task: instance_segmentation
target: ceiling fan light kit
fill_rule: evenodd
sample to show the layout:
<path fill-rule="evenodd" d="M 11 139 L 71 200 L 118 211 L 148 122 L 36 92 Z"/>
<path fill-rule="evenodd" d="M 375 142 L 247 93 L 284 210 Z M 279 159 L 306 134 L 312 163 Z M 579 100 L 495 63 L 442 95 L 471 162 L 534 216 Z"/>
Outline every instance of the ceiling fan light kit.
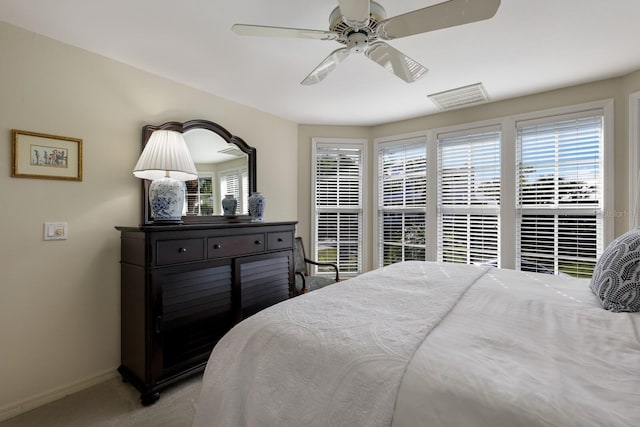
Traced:
<path fill-rule="evenodd" d="M 333 41 L 346 45 L 329 54 L 300 84 L 309 85 L 318 83 L 328 76 L 349 55 L 362 53 L 367 57 L 406 82 L 411 83 L 423 77 L 427 69 L 416 61 L 381 40 L 391 40 L 488 19 L 494 16 L 500 5 L 500 0 L 450 0 L 387 19 L 385 10 L 379 3 L 368 0 L 339 0 L 339 5 L 331 13 L 329 19 L 329 31 L 241 24 L 235 24 L 232 28 L 238 35 L 306 38 Z"/>

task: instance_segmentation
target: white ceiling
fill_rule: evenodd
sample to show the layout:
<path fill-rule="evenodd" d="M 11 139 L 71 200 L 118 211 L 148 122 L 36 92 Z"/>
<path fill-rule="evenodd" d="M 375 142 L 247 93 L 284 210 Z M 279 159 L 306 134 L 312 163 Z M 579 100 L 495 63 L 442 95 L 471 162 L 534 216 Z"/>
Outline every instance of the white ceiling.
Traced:
<path fill-rule="evenodd" d="M 230 28 L 235 23 L 240 23 L 327 30 L 329 14 L 338 5 L 335 0 L 0 0 L 0 20 L 252 107 L 298 123 L 321 124 L 371 125 L 435 113 L 439 111 L 426 95 L 480 82 L 484 84 L 490 100 L 499 100 L 621 75 L 640 69 L 640 0 L 503 0 L 495 17 L 488 20 L 390 41 L 391 45 L 427 67 L 429 71 L 422 79 L 412 84 L 405 83 L 362 55 L 352 55 L 321 83 L 309 87 L 299 84 L 329 53 L 341 46 L 337 42 L 303 39 L 244 37 L 233 33 Z M 435 4 L 442 0 L 378 0 L 390 17 Z"/>

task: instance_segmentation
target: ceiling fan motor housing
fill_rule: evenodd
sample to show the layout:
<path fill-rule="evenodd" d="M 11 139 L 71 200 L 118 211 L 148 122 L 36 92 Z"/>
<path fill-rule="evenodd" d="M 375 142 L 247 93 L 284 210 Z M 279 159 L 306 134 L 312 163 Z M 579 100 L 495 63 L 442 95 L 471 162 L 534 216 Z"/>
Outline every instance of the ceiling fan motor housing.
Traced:
<path fill-rule="evenodd" d="M 358 31 L 352 33 L 347 36 L 347 47 L 350 53 L 361 53 L 367 50 L 369 43 L 369 37 L 367 33 Z"/>
<path fill-rule="evenodd" d="M 340 7 L 336 7 L 332 12 L 330 16 L 330 31 L 334 31 L 342 36 L 337 42 L 345 44 L 350 53 L 363 53 L 369 48 L 369 42 L 377 40 L 376 28 L 378 23 L 386 17 L 386 13 L 383 7 L 375 2 L 370 2 L 370 18 L 364 27 L 355 27 L 351 25 L 346 21 L 341 12 Z"/>
<path fill-rule="evenodd" d="M 370 15 L 369 20 L 366 26 L 359 27 L 355 27 L 346 22 L 339 7 L 335 8 L 330 15 L 329 22 L 329 30 L 337 33 L 346 38 L 352 31 L 361 31 L 365 32 L 370 36 L 376 37 L 376 28 L 379 22 L 386 18 L 386 12 L 382 6 L 375 2 L 370 2 Z"/>

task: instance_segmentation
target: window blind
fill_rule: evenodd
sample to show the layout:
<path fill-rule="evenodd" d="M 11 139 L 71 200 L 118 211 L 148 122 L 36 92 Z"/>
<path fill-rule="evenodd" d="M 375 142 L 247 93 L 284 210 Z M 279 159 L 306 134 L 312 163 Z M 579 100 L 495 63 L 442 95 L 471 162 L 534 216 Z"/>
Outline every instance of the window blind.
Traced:
<path fill-rule="evenodd" d="M 209 176 L 199 176 L 198 179 L 185 182 L 185 202 L 183 210 L 183 215 L 214 215 L 213 194 L 213 177 Z"/>
<path fill-rule="evenodd" d="M 239 204 L 241 200 L 240 193 L 240 183 L 238 171 L 227 171 L 219 173 L 220 191 L 220 196 L 221 196 L 217 202 L 219 206 L 218 208 L 221 213 L 222 211 L 222 199 L 225 195 L 232 194 Z M 237 208 L 238 212 L 240 210 Z"/>
<path fill-rule="evenodd" d="M 249 191 L 249 184 L 248 171 L 244 169 L 241 174 L 241 180 L 242 186 L 241 184 L 242 194 L 238 199 L 238 206 L 237 208 L 239 213 L 244 214 L 248 214 L 248 197 L 250 196 Z"/>
<path fill-rule="evenodd" d="M 427 184 L 426 143 L 423 139 L 389 143 L 380 145 L 377 153 L 378 165 L 378 238 L 381 248 L 379 252 L 379 263 L 383 266 L 402 261 L 413 260 L 425 260 L 426 228 L 426 217 L 425 210 L 427 202 L 426 192 Z"/>
<path fill-rule="evenodd" d="M 463 133 L 438 135 L 438 259 L 445 262 L 468 263 L 491 262 L 498 266 L 499 256 L 499 225 L 500 183 L 500 131 L 493 129 L 478 129 Z"/>
<path fill-rule="evenodd" d="M 219 201 L 221 211 L 222 211 L 221 204 L 222 197 L 228 194 L 232 194 L 238 203 L 236 212 L 239 214 L 248 214 L 248 207 L 246 202 L 249 195 L 248 182 L 248 172 L 245 168 L 238 170 L 227 170 L 219 173 L 220 200 Z"/>
<path fill-rule="evenodd" d="M 314 189 L 316 233 L 315 252 L 318 261 L 336 263 L 341 273 L 357 273 L 361 272 L 362 255 L 361 238 L 362 234 L 363 166 L 363 149 L 361 145 L 342 144 L 327 144 L 317 143 L 315 154 L 315 178 Z M 318 272 L 331 271 L 326 268 L 320 268 Z"/>
<path fill-rule="evenodd" d="M 517 124 L 518 190 L 517 200 L 518 262 L 521 270 L 564 273 L 579 277 L 590 277 L 601 248 L 603 223 L 602 170 L 603 118 L 602 109 L 572 115 Z"/>
<path fill-rule="evenodd" d="M 228 194 L 232 194 L 237 200 L 240 194 L 240 186 L 238 173 L 235 171 L 230 172 L 225 172 L 220 174 L 220 186 L 221 196 L 224 196 Z"/>

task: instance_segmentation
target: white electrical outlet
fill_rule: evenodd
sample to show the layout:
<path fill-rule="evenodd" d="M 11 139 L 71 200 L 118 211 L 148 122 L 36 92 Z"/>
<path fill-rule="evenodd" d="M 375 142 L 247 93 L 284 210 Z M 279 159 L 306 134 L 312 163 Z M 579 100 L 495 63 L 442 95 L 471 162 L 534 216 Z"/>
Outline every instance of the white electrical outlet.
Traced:
<path fill-rule="evenodd" d="M 44 222 L 44 240 L 66 240 L 68 233 L 68 224 L 65 222 Z"/>

